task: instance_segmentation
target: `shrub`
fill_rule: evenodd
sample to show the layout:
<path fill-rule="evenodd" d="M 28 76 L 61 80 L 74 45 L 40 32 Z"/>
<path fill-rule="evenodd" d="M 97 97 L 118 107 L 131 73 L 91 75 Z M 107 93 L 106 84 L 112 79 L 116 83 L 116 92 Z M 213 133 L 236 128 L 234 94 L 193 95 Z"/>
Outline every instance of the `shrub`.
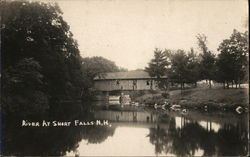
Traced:
<path fill-rule="evenodd" d="M 168 99 L 170 95 L 168 94 L 170 93 L 163 93 L 161 94 L 162 96 L 163 97 L 167 99 Z"/>

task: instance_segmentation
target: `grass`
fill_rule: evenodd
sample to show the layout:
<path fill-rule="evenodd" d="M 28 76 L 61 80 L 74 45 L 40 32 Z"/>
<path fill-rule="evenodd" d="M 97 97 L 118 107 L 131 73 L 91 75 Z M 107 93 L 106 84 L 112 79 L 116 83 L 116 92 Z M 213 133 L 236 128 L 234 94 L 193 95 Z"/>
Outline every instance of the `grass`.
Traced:
<path fill-rule="evenodd" d="M 221 108 L 231 110 L 231 109 L 235 109 L 237 106 L 241 106 L 248 107 L 249 101 L 249 89 L 247 88 L 237 89 L 233 89 L 211 88 L 213 89 L 205 88 L 192 88 L 194 89 L 178 90 L 169 91 L 170 98 L 169 99 L 165 99 L 162 95 L 163 91 L 158 91 L 157 93 L 153 94 L 148 93 L 135 98 L 132 100 L 135 101 L 151 105 L 156 104 L 154 103 L 160 104 L 166 101 L 170 102 L 172 104 L 178 104 L 184 107 L 191 108 L 204 108 L 204 106 L 208 106 L 208 108 L 213 109 Z"/>
<path fill-rule="evenodd" d="M 170 93 L 172 102 L 173 101 L 179 101 L 183 100 L 200 103 L 217 103 L 234 104 L 238 104 L 247 105 L 249 102 L 248 96 L 249 90 L 247 89 L 210 89 L 198 88 L 194 88 L 196 89 L 185 90 L 182 92 L 179 91 L 171 94 L 171 91 Z"/>

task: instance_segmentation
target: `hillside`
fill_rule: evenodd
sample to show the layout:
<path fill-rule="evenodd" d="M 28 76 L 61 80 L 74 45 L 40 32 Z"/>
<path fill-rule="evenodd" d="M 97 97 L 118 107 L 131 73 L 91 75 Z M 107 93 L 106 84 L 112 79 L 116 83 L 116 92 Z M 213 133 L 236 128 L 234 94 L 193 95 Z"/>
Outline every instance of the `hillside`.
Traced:
<path fill-rule="evenodd" d="M 177 90 L 169 91 L 169 98 L 167 99 L 162 96 L 163 91 L 159 91 L 156 93 L 148 93 L 134 98 L 134 101 L 147 104 L 160 104 L 164 102 L 165 101 L 169 102 L 171 104 L 177 104 L 190 108 L 198 108 L 206 106 L 206 105 L 211 108 L 234 108 L 237 106 L 243 106 L 248 107 L 249 101 L 249 90 L 248 88 L 236 89 L 230 89 L 214 88 L 210 89 L 206 88 L 194 88 L 192 89 L 188 89 L 181 91 L 182 90 Z"/>

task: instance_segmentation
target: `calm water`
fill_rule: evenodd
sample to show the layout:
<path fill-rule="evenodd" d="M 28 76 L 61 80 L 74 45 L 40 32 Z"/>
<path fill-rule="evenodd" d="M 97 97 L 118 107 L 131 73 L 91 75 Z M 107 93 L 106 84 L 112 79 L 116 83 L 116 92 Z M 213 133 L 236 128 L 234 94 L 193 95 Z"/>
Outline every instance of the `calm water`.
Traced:
<path fill-rule="evenodd" d="M 91 109 L 78 115 L 77 113 L 71 120 L 78 119 L 83 121 L 100 120 L 108 120 L 111 125 L 105 126 L 58 127 L 24 127 L 13 129 L 9 129 L 5 134 L 6 139 L 4 141 L 3 148 L 5 155 L 56 155 L 73 156 L 77 155 L 82 156 L 169 156 L 232 156 L 247 155 L 248 149 L 248 118 L 246 114 L 242 115 L 237 115 L 233 113 L 224 113 L 218 112 L 210 113 L 194 111 L 190 111 L 184 113 L 169 111 L 157 110 L 146 108 L 138 108 L 133 111 L 118 111 L 106 109 Z"/>

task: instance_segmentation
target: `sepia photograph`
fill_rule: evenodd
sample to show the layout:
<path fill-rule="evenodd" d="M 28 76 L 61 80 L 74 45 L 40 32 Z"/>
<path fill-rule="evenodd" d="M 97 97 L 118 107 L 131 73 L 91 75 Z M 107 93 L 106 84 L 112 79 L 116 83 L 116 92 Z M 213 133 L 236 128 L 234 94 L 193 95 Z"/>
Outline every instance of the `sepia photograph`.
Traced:
<path fill-rule="evenodd" d="M 184 157 L 188 156 L 221 157 L 227 156 L 238 157 L 246 157 L 250 155 L 249 124 L 249 15 L 248 0 L 0 0 L 0 114 L 0 156 L 59 156 L 70 157 L 93 156 L 147 156 Z"/>

